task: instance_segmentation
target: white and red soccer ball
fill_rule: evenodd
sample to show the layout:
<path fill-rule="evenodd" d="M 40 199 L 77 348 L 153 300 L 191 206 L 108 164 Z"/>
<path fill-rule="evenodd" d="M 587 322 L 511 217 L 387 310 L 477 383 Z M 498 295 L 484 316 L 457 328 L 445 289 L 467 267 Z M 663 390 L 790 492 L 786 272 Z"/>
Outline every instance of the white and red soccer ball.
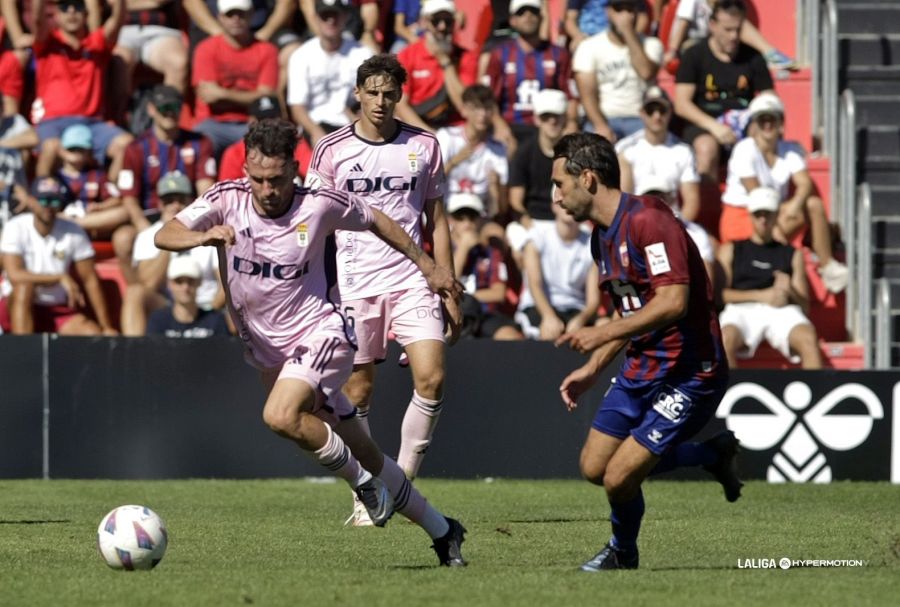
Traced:
<path fill-rule="evenodd" d="M 162 559 L 167 547 L 167 532 L 164 521 L 154 512 L 147 507 L 136 505 L 125 505 L 114 509 L 103 518 L 98 528 L 98 547 L 101 555 L 109 566 L 114 569 L 137 570 L 149 570 L 156 566 Z"/>

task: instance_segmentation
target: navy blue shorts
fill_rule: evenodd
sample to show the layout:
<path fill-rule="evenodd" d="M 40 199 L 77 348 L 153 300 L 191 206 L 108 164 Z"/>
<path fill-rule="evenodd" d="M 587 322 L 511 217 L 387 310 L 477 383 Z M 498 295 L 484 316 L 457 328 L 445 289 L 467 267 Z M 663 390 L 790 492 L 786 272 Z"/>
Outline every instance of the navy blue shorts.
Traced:
<path fill-rule="evenodd" d="M 727 387 L 727 378 L 669 377 L 654 381 L 635 381 L 624 378 L 621 374 L 614 378 L 593 420 L 592 427 L 599 431 L 617 438 L 626 439 L 630 434 L 640 444 L 656 455 L 662 455 L 672 447 L 688 439 L 704 427 L 712 416 Z"/>

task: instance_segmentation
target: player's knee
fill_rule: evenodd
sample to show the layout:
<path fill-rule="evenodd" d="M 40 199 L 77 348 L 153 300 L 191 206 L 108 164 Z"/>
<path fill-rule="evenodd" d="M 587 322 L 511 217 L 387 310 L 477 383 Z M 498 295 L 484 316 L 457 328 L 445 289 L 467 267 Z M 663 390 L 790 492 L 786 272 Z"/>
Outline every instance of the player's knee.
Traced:
<path fill-rule="evenodd" d="M 584 479 L 593 484 L 600 486 L 604 486 L 604 480 L 605 466 L 599 465 L 588 458 L 585 453 L 582 453 L 580 461 L 580 470 Z"/>
<path fill-rule="evenodd" d="M 430 369 L 414 378 L 415 390 L 422 397 L 435 400 L 440 400 L 442 396 L 444 377 L 444 370 L 440 366 L 436 366 Z"/>
<path fill-rule="evenodd" d="M 266 406 L 263 412 L 263 420 L 270 429 L 279 435 L 286 436 L 297 439 L 301 438 L 300 436 L 302 428 L 302 413 L 291 408 L 279 406 Z"/>
<path fill-rule="evenodd" d="M 343 389 L 344 394 L 352 404 L 358 407 L 366 408 L 369 406 L 369 402 L 373 387 L 372 383 L 369 379 L 359 378 L 347 383 Z"/>
<path fill-rule="evenodd" d="M 603 485 L 606 491 L 608 498 L 613 502 L 629 500 L 634 492 L 635 485 L 632 479 L 625 470 L 613 468 L 614 469 L 607 469 L 603 479 Z"/>

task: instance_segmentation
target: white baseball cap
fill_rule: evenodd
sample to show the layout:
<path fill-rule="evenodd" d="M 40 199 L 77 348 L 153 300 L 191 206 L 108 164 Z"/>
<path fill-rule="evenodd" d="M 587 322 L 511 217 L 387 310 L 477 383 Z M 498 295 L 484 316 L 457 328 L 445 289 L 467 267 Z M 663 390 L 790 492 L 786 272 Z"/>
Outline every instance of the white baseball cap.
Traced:
<path fill-rule="evenodd" d="M 762 211 L 776 212 L 780 204 L 780 195 L 776 190 L 766 187 L 757 187 L 749 193 L 747 207 L 750 214 Z"/>
<path fill-rule="evenodd" d="M 201 279 L 201 269 L 197 261 L 188 255 L 180 255 L 172 258 L 169 263 L 167 271 L 167 279 L 172 280 L 183 277 L 188 277 L 197 280 Z"/>
<path fill-rule="evenodd" d="M 750 103 L 748 107 L 748 114 L 750 121 L 758 116 L 766 114 L 784 116 L 784 106 L 779 97 L 772 93 L 761 93 L 754 98 Z"/>
<path fill-rule="evenodd" d="M 219 14 L 226 14 L 231 11 L 236 10 L 247 12 L 253 10 L 253 5 L 252 0 L 217 0 L 217 8 Z"/>
<path fill-rule="evenodd" d="M 486 211 L 484 203 L 480 196 L 472 193 L 454 193 L 449 196 L 447 203 L 447 212 L 451 214 L 462 209 L 470 209 L 476 211 L 480 216 L 484 215 Z"/>
<path fill-rule="evenodd" d="M 536 8 L 539 12 L 541 8 L 541 4 L 540 0 L 511 0 L 509 7 L 509 15 L 514 15 L 522 8 L 529 7 Z"/>
<path fill-rule="evenodd" d="M 568 101 L 564 92 L 556 89 L 542 89 L 534 96 L 533 103 L 533 110 L 535 115 L 539 116 L 543 114 L 548 114 L 565 115 L 567 111 Z"/>
<path fill-rule="evenodd" d="M 420 15 L 425 16 L 430 16 L 442 12 L 456 13 L 456 7 L 453 0 L 423 0 L 420 10 Z"/>
<path fill-rule="evenodd" d="M 674 193 L 675 189 L 670 181 L 661 176 L 656 174 L 652 174 L 638 181 L 635 193 L 640 196 L 650 192 L 660 192 L 668 194 Z"/>

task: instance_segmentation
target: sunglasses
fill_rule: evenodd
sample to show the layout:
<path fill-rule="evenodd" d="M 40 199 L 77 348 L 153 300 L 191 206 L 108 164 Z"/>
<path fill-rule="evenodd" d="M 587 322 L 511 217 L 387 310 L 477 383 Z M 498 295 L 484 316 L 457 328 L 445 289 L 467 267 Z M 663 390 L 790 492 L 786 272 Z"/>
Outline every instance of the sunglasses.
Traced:
<path fill-rule="evenodd" d="M 652 103 L 654 104 L 648 104 L 644 109 L 647 115 L 651 116 L 658 113 L 664 116 L 669 113 L 669 108 L 664 105 L 660 104 Z"/>
<path fill-rule="evenodd" d="M 612 3 L 608 5 L 612 10 L 616 12 L 629 11 L 636 12 L 636 8 L 634 4 L 628 3 Z"/>
<path fill-rule="evenodd" d="M 78 12 L 86 12 L 86 6 L 84 2 L 79 0 L 61 0 L 55 4 L 60 12 L 67 12 L 70 8 L 74 9 Z"/>
<path fill-rule="evenodd" d="M 161 204 L 165 206 L 171 204 L 177 203 L 184 204 L 187 195 L 177 194 L 168 194 L 161 197 L 160 200 Z"/>
<path fill-rule="evenodd" d="M 231 19 L 238 18 L 249 18 L 250 12 L 237 9 L 234 9 L 229 11 L 224 14 L 227 18 Z"/>
<path fill-rule="evenodd" d="M 63 200 L 55 198 L 39 198 L 38 201 L 41 207 L 47 208 L 48 207 L 54 209 L 60 209 L 64 207 L 65 203 Z"/>
<path fill-rule="evenodd" d="M 514 16 L 519 17 L 523 16 L 529 13 L 536 16 L 540 16 L 540 10 L 534 7 L 529 6 L 527 7 L 523 7 L 517 10 L 514 14 Z"/>
<path fill-rule="evenodd" d="M 165 103 L 155 106 L 159 112 L 163 114 L 178 114 L 181 110 L 182 104 L 178 103 Z"/>
<path fill-rule="evenodd" d="M 465 220 L 476 222 L 480 218 L 480 214 L 476 210 L 472 209 L 464 208 L 466 209 L 461 209 L 454 212 L 450 215 L 457 221 L 467 221 Z"/>
<path fill-rule="evenodd" d="M 432 17 L 431 22 L 436 27 L 443 23 L 447 24 L 448 26 L 453 25 L 455 20 L 454 16 L 448 13 L 438 14 Z"/>

